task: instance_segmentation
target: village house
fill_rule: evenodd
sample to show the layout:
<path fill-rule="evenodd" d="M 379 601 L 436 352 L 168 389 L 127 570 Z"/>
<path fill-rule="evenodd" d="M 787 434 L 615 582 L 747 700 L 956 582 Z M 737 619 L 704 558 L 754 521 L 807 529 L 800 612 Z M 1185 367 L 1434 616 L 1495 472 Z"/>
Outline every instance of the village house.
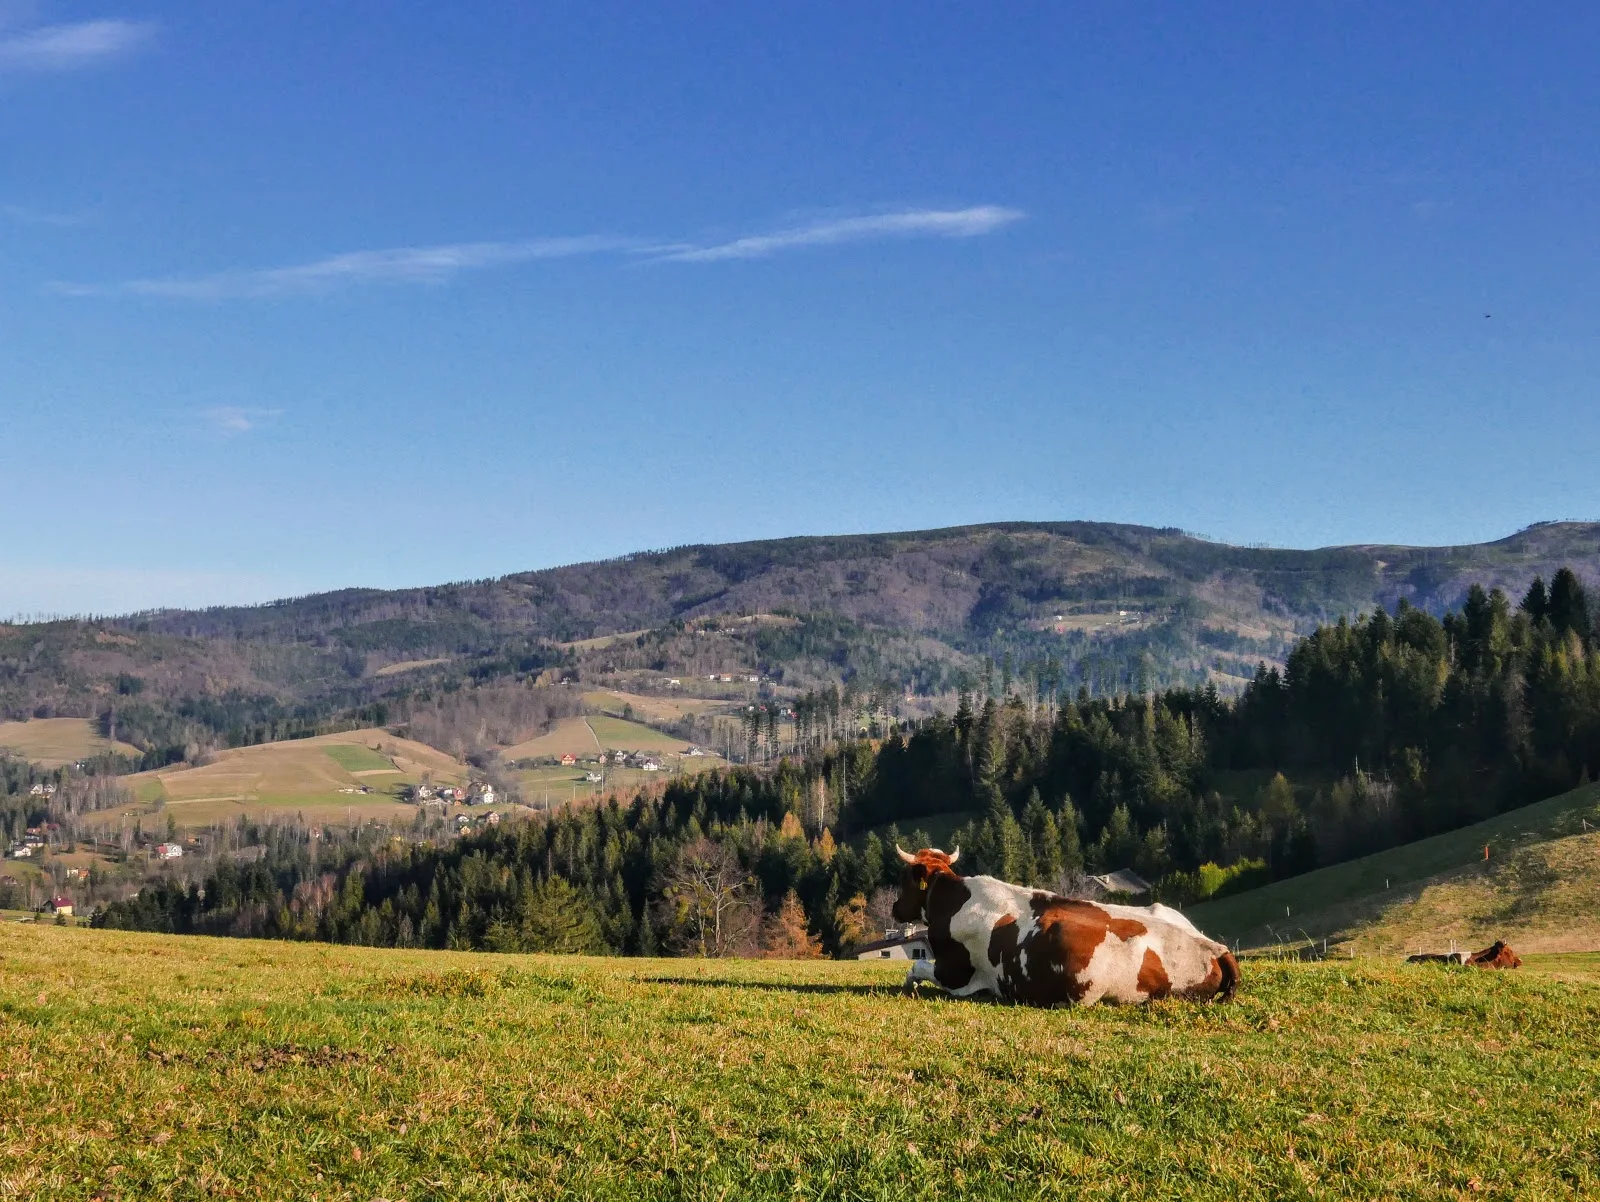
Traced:
<path fill-rule="evenodd" d="M 56 896 L 51 898 L 48 907 L 51 913 L 61 917 L 69 917 L 73 915 L 74 905 L 71 899 L 64 896 Z"/>
<path fill-rule="evenodd" d="M 650 772 L 656 772 L 661 770 L 662 766 L 659 761 L 652 758 L 646 758 L 641 762 L 639 766 L 643 771 Z"/>
<path fill-rule="evenodd" d="M 575 766 L 577 762 L 577 757 L 570 753 L 564 753 L 560 758 L 560 764 L 564 767 L 568 767 Z"/>
<path fill-rule="evenodd" d="M 931 949 L 927 939 L 926 927 L 913 926 L 887 928 L 884 938 L 859 946 L 856 950 L 856 959 L 861 960 L 926 960 L 931 958 Z"/>
<path fill-rule="evenodd" d="M 183 857 L 183 849 L 180 844 L 170 843 L 162 843 L 157 846 L 156 851 L 158 858 L 165 860 L 177 859 Z"/>
<path fill-rule="evenodd" d="M 1123 869 L 1101 875 L 1084 878 L 1090 891 L 1097 896 L 1104 896 L 1110 894 L 1121 894 L 1134 897 L 1149 893 L 1151 884 L 1130 869 Z"/>

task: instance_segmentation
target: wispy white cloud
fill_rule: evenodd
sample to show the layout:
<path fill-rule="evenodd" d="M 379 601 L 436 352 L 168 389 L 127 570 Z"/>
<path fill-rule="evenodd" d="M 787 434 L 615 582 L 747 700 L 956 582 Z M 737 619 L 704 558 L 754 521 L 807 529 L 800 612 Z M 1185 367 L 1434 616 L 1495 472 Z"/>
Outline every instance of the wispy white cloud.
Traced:
<path fill-rule="evenodd" d="M 1021 210 L 987 205 L 954 210 L 921 209 L 827 219 L 776 231 L 751 235 L 711 245 L 680 245 L 662 248 L 656 259 L 672 262 L 707 262 L 736 259 L 764 258 L 786 250 L 895 238 L 928 237 L 972 237 L 988 234 L 1025 217 Z"/>
<path fill-rule="evenodd" d="M 341 286 L 368 283 L 442 283 L 464 272 L 511 266 L 535 261 L 623 253 L 648 262 L 706 262 L 767 257 L 784 251 L 886 239 L 923 237 L 962 238 L 989 234 L 1023 218 L 1019 210 L 990 205 L 954 210 L 909 210 L 833 218 L 718 243 L 664 242 L 600 235 L 450 244 L 348 252 L 290 266 L 185 276 L 143 278 L 106 283 L 55 282 L 48 286 L 58 294 L 81 297 L 136 296 L 194 300 L 267 297 L 320 292 Z"/>
<path fill-rule="evenodd" d="M 227 272 L 199 276 L 137 279 L 109 284 L 53 283 L 53 291 L 73 296 L 130 295 L 204 300 L 243 297 L 261 297 L 319 291 L 343 284 L 379 282 L 439 283 L 463 271 L 506 266 L 533 261 L 621 251 L 635 246 L 635 242 L 599 235 L 504 242 L 481 242 L 349 252 L 287 267 Z"/>
<path fill-rule="evenodd" d="M 155 31 L 149 23 L 117 19 L 98 19 L 78 22 L 43 26 L 0 35 L 0 71 L 58 72 L 86 67 L 127 55 L 149 41 Z"/>
<path fill-rule="evenodd" d="M 0 204 L 0 216 L 17 224 L 66 228 L 83 224 L 86 218 L 76 214 L 54 212 L 13 204 Z"/>
<path fill-rule="evenodd" d="M 248 408 L 236 406 L 212 406 L 200 410 L 198 416 L 213 433 L 229 438 L 249 432 L 274 421 L 283 414 L 281 409 Z"/>

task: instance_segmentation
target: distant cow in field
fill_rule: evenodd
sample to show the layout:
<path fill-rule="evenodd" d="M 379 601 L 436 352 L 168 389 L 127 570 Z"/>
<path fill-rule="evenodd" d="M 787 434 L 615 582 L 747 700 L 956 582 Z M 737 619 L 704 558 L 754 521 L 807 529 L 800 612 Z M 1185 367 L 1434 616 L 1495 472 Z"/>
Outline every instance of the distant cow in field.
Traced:
<path fill-rule="evenodd" d="M 1407 958 L 1407 963 L 1443 963 L 1459 965 L 1466 963 L 1468 953 L 1461 951 L 1446 953 L 1420 953 L 1412 955 Z"/>
<path fill-rule="evenodd" d="M 898 922 L 926 922 L 932 959 L 913 963 L 906 985 L 929 979 L 960 998 L 986 991 L 1004 1000 L 1047 1006 L 1105 1001 L 1137 1003 L 1166 996 L 1229 1001 L 1238 987 L 1240 966 L 1226 946 L 1201 935 L 1183 915 L 1165 906 L 1132 907 L 1075 900 L 983 876 L 961 877 L 953 870 L 960 853 L 927 848 L 914 855 L 896 847 L 904 866 L 900 894 L 891 911 Z"/>
<path fill-rule="evenodd" d="M 1503 940 L 1498 940 L 1489 947 L 1470 956 L 1465 963 L 1478 967 L 1494 969 L 1517 968 L 1521 966 L 1521 960 Z"/>

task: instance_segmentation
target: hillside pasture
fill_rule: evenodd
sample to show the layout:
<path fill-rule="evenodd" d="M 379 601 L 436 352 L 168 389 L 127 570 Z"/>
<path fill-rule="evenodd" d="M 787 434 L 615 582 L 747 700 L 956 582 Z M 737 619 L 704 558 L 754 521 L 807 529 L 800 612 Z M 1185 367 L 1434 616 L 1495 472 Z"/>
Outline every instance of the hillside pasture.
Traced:
<path fill-rule="evenodd" d="M 0 722 L 0 749 L 43 768 L 57 768 L 95 755 L 114 753 L 137 760 L 143 754 L 136 746 L 102 737 L 91 720 L 76 718 L 36 718 L 24 721 Z"/>
<path fill-rule="evenodd" d="M 1189 908 L 1188 916 L 1207 932 L 1248 949 L 1325 938 L 1356 952 L 1389 955 L 1417 949 L 1444 950 L 1453 938 L 1459 947 L 1506 938 L 1520 951 L 1600 951 L 1600 813 L 1600 785 L 1589 785 L 1466 827 Z"/>
<path fill-rule="evenodd" d="M 408 818 L 415 810 L 394 797 L 400 786 L 417 783 L 426 772 L 438 783 L 463 783 L 467 776 L 462 765 L 433 748 L 373 728 L 307 739 L 277 742 L 219 752 L 213 762 L 199 767 L 174 766 L 125 778 L 136 799 L 134 806 L 98 812 L 90 821 L 112 825 L 159 806 L 162 820 L 171 817 L 181 828 L 192 829 L 247 816 L 265 817 L 304 814 L 309 820 L 330 821 Z M 373 793 L 344 792 L 366 786 Z"/>
<path fill-rule="evenodd" d="M 528 759 L 555 758 L 568 754 L 583 758 L 595 758 L 603 748 L 584 716 L 563 718 L 549 732 L 502 749 L 501 756 L 507 763 Z"/>
<path fill-rule="evenodd" d="M 625 708 L 630 708 L 636 716 L 649 723 L 668 723 L 723 707 L 727 703 L 714 699 L 695 697 L 662 697 L 628 692 L 620 690 L 592 690 L 584 694 L 583 699 L 586 706 L 594 712 L 621 717 Z"/>
<path fill-rule="evenodd" d="M 653 753 L 677 753 L 687 749 L 689 744 L 682 739 L 654 729 L 644 724 L 604 715 L 596 715 L 587 720 L 602 745 L 606 748 Z"/>
<path fill-rule="evenodd" d="M 501 750 L 502 758 L 510 763 L 530 759 L 555 758 L 569 753 L 581 759 L 593 759 L 603 750 L 623 750 L 665 754 L 684 751 L 689 745 L 685 741 L 640 723 L 600 714 L 562 719 L 550 732 Z"/>
<path fill-rule="evenodd" d="M 579 652 L 599 650 L 622 641 L 635 639 L 650 632 L 649 628 L 630 631 L 559 643 L 561 647 Z"/>
<path fill-rule="evenodd" d="M 0 1196 L 64 1198 L 253 1196 L 354 1199 L 1072 1198 L 1191 1199 L 1314 1197 L 1584 1198 L 1600 1193 L 1599 988 L 1541 971 L 1489 973 L 1366 964 L 1249 963 L 1235 1003 L 1046 1011 L 900 994 L 898 970 L 873 964 L 599 959 L 492 955 L 158 936 L 14 923 L 0 927 L 0 1020 L 6 1031 L 0 1085 Z"/>
<path fill-rule="evenodd" d="M 441 657 L 427 659 L 403 661 L 386 665 L 371 673 L 375 677 L 388 677 L 408 672 L 446 664 L 450 662 L 448 658 Z"/>

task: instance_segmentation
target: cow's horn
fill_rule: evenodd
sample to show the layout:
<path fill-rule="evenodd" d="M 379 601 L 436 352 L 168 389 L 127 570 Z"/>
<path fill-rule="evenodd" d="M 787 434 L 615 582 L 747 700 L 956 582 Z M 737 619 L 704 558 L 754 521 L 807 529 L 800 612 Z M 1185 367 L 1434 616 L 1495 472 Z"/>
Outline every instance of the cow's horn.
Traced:
<path fill-rule="evenodd" d="M 960 849 L 958 845 L 948 856 L 948 863 L 954 865 L 960 857 Z"/>
<path fill-rule="evenodd" d="M 916 862 L 916 857 L 902 849 L 897 843 L 895 846 L 896 853 L 903 862 L 910 864 Z"/>

